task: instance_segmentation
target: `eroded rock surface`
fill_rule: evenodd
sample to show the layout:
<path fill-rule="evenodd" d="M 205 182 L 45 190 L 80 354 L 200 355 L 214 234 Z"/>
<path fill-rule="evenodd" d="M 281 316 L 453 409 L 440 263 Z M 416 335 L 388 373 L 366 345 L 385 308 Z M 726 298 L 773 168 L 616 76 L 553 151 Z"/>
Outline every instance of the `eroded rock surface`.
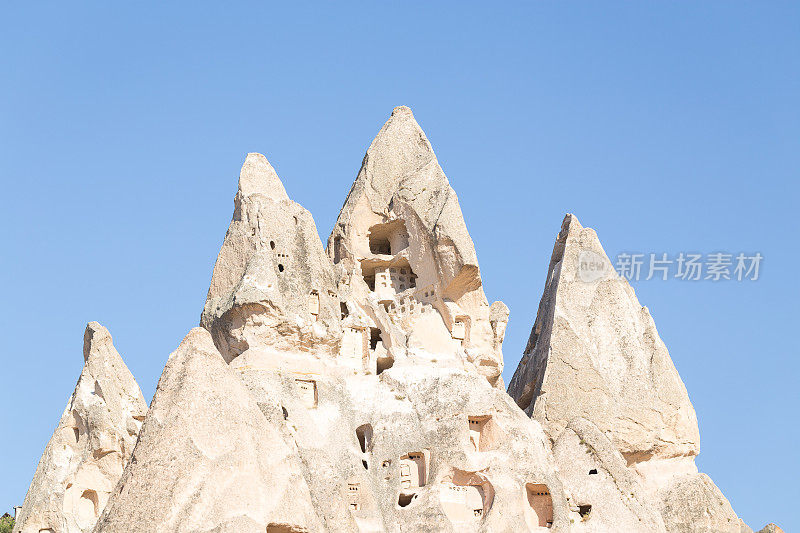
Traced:
<path fill-rule="evenodd" d="M 143 425 L 136 448 L 95 531 L 104 533 L 143 532 L 178 532 L 261 533 L 284 526 L 286 531 L 321 531 L 321 526 L 315 515 L 295 451 L 285 443 L 272 424 L 268 422 L 242 383 L 225 363 L 206 330 L 196 327 L 186 336 L 177 350 L 170 355 Z"/>
<path fill-rule="evenodd" d="M 565 487 L 569 500 L 572 532 L 606 532 L 615 531 L 653 533 L 666 531 L 658 505 L 639 477 L 627 468 L 625 460 L 607 437 L 601 433 L 595 425 L 580 417 L 571 421 L 559 436 L 554 446 L 554 454 L 559 470 L 559 478 Z"/>
<path fill-rule="evenodd" d="M 348 316 L 344 320 L 345 343 L 358 341 L 359 331 L 370 335 L 376 356 L 363 363 L 366 371 L 373 372 L 407 358 L 415 364 L 430 364 L 434 357 L 438 365 L 464 368 L 484 375 L 491 383 L 503 387 L 499 376 L 503 367 L 501 347 L 509 311 L 498 301 L 491 310 L 484 294 L 476 253 L 465 224 L 457 197 L 440 166 L 428 140 L 407 107 L 397 107 L 372 142 L 328 241 L 328 253 L 339 269 L 341 298 L 347 305 Z"/>
<path fill-rule="evenodd" d="M 706 475 L 698 473 L 694 460 L 699 450 L 699 434 L 696 417 L 686 390 L 646 307 L 641 306 L 626 279 L 617 276 L 594 231 L 583 227 L 573 215 L 566 215 L 556 240 L 536 320 L 521 361 L 509 385 L 509 393 L 526 413 L 540 422 L 558 449 L 569 436 L 578 419 L 589 421 L 618 451 L 641 484 L 634 494 L 648 493 L 638 501 L 650 500 L 659 509 L 667 532 L 739 531 L 741 523 L 722 494 Z M 560 466 L 569 467 L 571 453 L 556 453 Z M 620 490 L 623 500 L 627 499 L 626 490 Z M 598 500 L 609 502 L 614 500 L 598 496 Z"/>
<path fill-rule="evenodd" d="M 658 491 L 658 496 L 661 502 L 661 512 L 669 533 L 742 533 L 753 531 L 740 521 L 728 501 L 708 476 L 702 473 L 682 474 L 672 476 Z"/>
<path fill-rule="evenodd" d="M 509 386 L 509 393 L 526 412 L 541 422 L 551 439 L 555 439 L 573 418 L 582 417 L 592 422 L 609 437 L 630 464 L 650 459 L 697 455 L 699 448 L 699 435 L 695 413 L 683 384 L 656 329 L 647 308 L 641 306 L 627 280 L 613 275 L 613 268 L 593 230 L 582 227 L 574 216 L 567 214 L 557 239 L 537 317 L 521 362 Z M 585 281 L 579 265 L 595 260 L 606 274 L 600 279 Z"/>
<path fill-rule="evenodd" d="M 137 384 L 115 348 L 108 330 L 95 321 L 87 325 L 84 337 L 84 366 L 77 384 L 57 427 L 42 456 L 15 525 L 15 531 L 26 533 L 74 533 L 91 531 L 104 507 L 132 452 L 147 409 L 147 405 Z"/>
<path fill-rule="evenodd" d="M 315 511 L 327 531 L 518 531 L 521 524 L 534 523 L 534 530 L 567 530 L 568 509 L 547 440 L 540 426 L 526 417 L 498 385 L 508 308 L 499 301 L 490 307 L 483 293 L 476 255 L 453 191 L 437 163 L 427 139 L 407 108 L 397 108 L 371 145 L 329 241 L 328 259 L 316 234 L 309 230 L 300 250 L 306 258 L 280 270 L 269 242 L 292 242 L 298 227 L 293 218 L 301 207 L 268 211 L 269 222 L 242 226 L 244 209 L 239 207 L 248 192 L 261 206 L 264 187 L 245 188 L 241 177 L 234 218 L 218 259 L 202 323 L 208 328 L 268 421 L 276 428 L 288 446 L 296 447 Z M 247 263 L 260 265 L 261 278 L 277 279 L 292 290 L 278 293 L 295 307 L 271 305 L 279 298 L 265 291 L 239 298 L 236 292 L 253 277 Z M 275 310 L 276 324 L 263 329 L 248 321 L 226 320 L 225 316 L 243 316 L 253 304 Z M 319 342 L 294 342 L 296 326 L 313 332 L 317 326 Z M 261 156 L 249 155 L 241 176 L 251 176 L 252 161 L 271 169 Z M 283 192 L 273 173 L 262 172 L 270 177 L 270 188 Z M 280 194 L 280 206 L 296 205 Z M 329 317 L 322 306 L 336 309 L 337 316 Z"/>
<path fill-rule="evenodd" d="M 330 355 L 338 349 L 340 307 L 336 292 L 336 281 L 328 259 L 321 246 L 317 229 L 309 212 L 290 200 L 275 171 L 263 155 L 251 153 L 247 157 L 240 174 L 238 191 L 234 201 L 234 213 L 216 263 L 200 324 L 210 331 L 220 352 L 227 362 L 249 349 L 271 350 L 275 353 L 311 352 Z"/>
<path fill-rule="evenodd" d="M 262 154 L 248 154 L 240 174 L 232 219 L 215 265 L 199 328 L 193 329 L 168 359 L 140 433 L 144 403 L 130 375 L 124 385 L 108 386 L 97 375 L 98 361 L 117 361 L 106 331 L 90 324 L 86 367 L 60 426 L 44 455 L 22 514 L 35 532 L 90 531 L 101 509 L 94 533 L 149 532 L 269 533 L 358 532 L 696 532 L 716 531 L 751 533 L 708 477 L 698 472 L 693 459 L 699 451 L 698 423 L 687 393 L 650 316 L 625 280 L 618 279 L 595 233 L 568 214 L 557 238 L 537 319 L 523 357 L 506 394 L 500 377 L 509 309 L 501 302 L 487 303 L 476 254 L 456 196 L 425 135 L 407 107 L 397 107 L 371 143 L 324 250 L 311 214 L 290 199 L 275 170 Z M 134 390 L 139 402 L 109 399 L 109 390 Z"/>

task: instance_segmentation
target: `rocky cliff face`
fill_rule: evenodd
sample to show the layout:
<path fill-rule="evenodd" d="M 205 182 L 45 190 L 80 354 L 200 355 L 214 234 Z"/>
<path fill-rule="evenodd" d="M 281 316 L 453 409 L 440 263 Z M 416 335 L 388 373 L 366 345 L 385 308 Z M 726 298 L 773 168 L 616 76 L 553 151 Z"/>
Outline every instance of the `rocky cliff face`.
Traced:
<path fill-rule="evenodd" d="M 137 384 L 114 347 L 109 331 L 95 321 L 87 325 L 84 337 L 84 367 L 73 393 L 55 431 L 42 456 L 15 526 L 15 531 L 26 533 L 75 533 L 91 531 L 129 459 L 147 409 L 147 405 Z"/>
<path fill-rule="evenodd" d="M 231 221 L 215 266 L 200 323 L 169 357 L 140 432 L 145 407 L 137 386 L 112 347 L 109 334 L 94 322 L 87 329 L 86 368 L 39 466 L 19 521 L 23 532 L 216 532 L 220 533 L 357 532 L 664 532 L 747 531 L 716 486 L 693 465 L 699 441 L 696 417 L 685 389 L 647 311 L 624 280 L 617 279 L 595 233 L 568 215 L 556 242 L 539 311 L 528 345 L 506 394 L 502 381 L 502 346 L 510 310 L 501 302 L 487 303 L 476 253 L 455 195 L 427 139 L 408 108 L 398 106 L 372 142 L 324 250 L 311 214 L 289 198 L 275 170 L 263 155 L 249 153 L 242 168 Z"/>

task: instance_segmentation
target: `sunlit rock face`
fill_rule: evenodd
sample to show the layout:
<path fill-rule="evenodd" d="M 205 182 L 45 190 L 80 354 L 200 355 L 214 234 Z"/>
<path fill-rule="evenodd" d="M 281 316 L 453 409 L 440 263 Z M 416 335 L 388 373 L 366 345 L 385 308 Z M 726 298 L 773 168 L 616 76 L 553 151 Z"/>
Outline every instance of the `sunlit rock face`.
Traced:
<path fill-rule="evenodd" d="M 657 503 L 638 475 L 627 468 L 626 462 L 607 437 L 593 423 L 581 418 L 574 418 L 560 434 L 553 447 L 554 455 L 559 468 L 559 475 L 570 502 L 571 532 L 601 532 L 616 531 L 649 533 L 666 531 Z"/>
<path fill-rule="evenodd" d="M 291 199 L 274 169 L 262 154 L 248 154 L 240 173 L 233 216 L 216 262 L 200 323 L 168 358 L 149 411 L 104 328 L 93 322 L 87 329 L 84 372 L 41 461 L 17 525 L 25 532 L 166 533 L 515 532 L 748 533 L 719 489 L 693 463 L 699 449 L 698 423 L 687 393 L 650 316 L 625 280 L 618 279 L 595 233 L 568 214 L 557 237 L 538 314 L 528 345 L 506 393 L 501 379 L 503 342 L 510 312 L 502 302 L 487 302 L 476 255 L 456 195 L 409 108 L 397 107 L 371 143 L 324 250 L 311 214 Z"/>
<path fill-rule="evenodd" d="M 328 241 L 328 254 L 338 267 L 342 298 L 349 308 L 344 330 L 349 337 L 356 338 L 350 330 L 370 331 L 372 355 L 363 363 L 363 371 L 374 373 L 389 364 L 429 364 L 467 369 L 485 376 L 493 384 L 498 384 L 503 366 L 501 347 L 508 315 L 508 309 L 499 302 L 490 307 L 484 295 L 476 253 L 461 212 L 457 197 L 441 168 L 429 142 L 408 108 L 398 106 L 370 145 L 357 176 Z"/>
<path fill-rule="evenodd" d="M 59 423 L 42 456 L 17 520 L 15 530 L 25 533 L 56 532 L 72 533 L 85 532 L 92 530 L 131 454 L 147 409 L 147 405 L 137 384 L 115 348 L 108 330 L 94 321 L 87 325 L 84 337 L 84 368 Z"/>
<path fill-rule="evenodd" d="M 216 263 L 200 324 L 210 331 L 221 354 L 229 362 L 247 350 L 264 350 L 292 354 L 296 353 L 333 354 L 338 350 L 340 333 L 339 320 L 340 311 L 335 279 L 330 263 L 321 246 L 317 229 L 310 213 L 289 198 L 275 171 L 262 154 L 248 154 L 240 174 L 238 191 L 234 201 L 234 213 Z"/>
<path fill-rule="evenodd" d="M 196 327 L 184 339 L 176 351 L 169 356 L 131 460 L 97 526 L 97 531 L 114 532 L 181 532 L 214 531 L 230 533 L 262 533 L 271 526 L 284 525 L 288 531 L 319 531 L 321 527 L 312 507 L 308 488 L 301 474 L 301 464 L 295 450 L 285 442 L 273 424 L 269 423 L 235 373 L 227 366 L 206 330 Z"/>
<path fill-rule="evenodd" d="M 552 439 L 556 439 L 572 418 L 583 417 L 592 422 L 610 438 L 629 463 L 636 463 L 644 460 L 696 455 L 699 448 L 699 435 L 695 413 L 683 384 L 656 329 L 647 308 L 641 306 L 626 279 L 617 277 L 594 231 L 582 227 L 574 215 L 567 215 L 557 239 L 536 321 L 522 359 L 509 386 L 509 392 L 526 412 L 540 422 Z M 602 278 L 587 281 L 586 271 L 581 271 L 581 261 L 586 261 L 587 252 L 604 266 Z"/>
<path fill-rule="evenodd" d="M 507 390 L 523 410 L 540 423 L 556 447 L 556 457 L 566 486 L 580 492 L 600 523 L 600 508 L 609 511 L 613 500 L 600 494 L 586 495 L 587 484 L 579 484 L 568 475 L 575 462 L 576 451 L 562 451 L 577 426 L 598 442 L 607 440 L 614 453 L 604 454 L 610 459 L 618 452 L 637 481 L 629 496 L 622 490 L 622 498 L 659 511 L 668 532 L 711 531 L 739 531 L 741 523 L 718 488 L 703 474 L 699 474 L 693 460 L 699 451 L 699 434 L 696 415 L 685 388 L 646 307 L 642 307 L 626 279 L 617 276 L 593 229 L 582 227 L 575 216 L 566 215 L 555 244 L 537 316 L 526 349 Z M 639 524 L 655 524 L 651 517 Z M 580 436 L 582 442 L 590 440 L 589 436 Z M 599 508 L 592 498 L 604 503 Z"/>
<path fill-rule="evenodd" d="M 483 292 L 476 255 L 453 191 L 437 163 L 427 139 L 407 108 L 397 108 L 371 145 L 332 234 L 326 256 L 309 214 L 287 198 L 284 187 L 262 155 L 249 155 L 241 174 L 233 219 L 216 264 L 202 321 L 234 374 L 243 382 L 264 417 L 289 448 L 296 449 L 315 513 L 324 531 L 510 531 L 530 522 L 546 530 L 567 528 L 569 512 L 546 437 L 538 424 L 528 419 L 501 387 L 502 344 L 509 311 L 500 301 L 489 307 Z M 527 493 L 533 487 L 543 487 L 534 505 Z M 286 488 L 275 485 L 276 498 Z"/>

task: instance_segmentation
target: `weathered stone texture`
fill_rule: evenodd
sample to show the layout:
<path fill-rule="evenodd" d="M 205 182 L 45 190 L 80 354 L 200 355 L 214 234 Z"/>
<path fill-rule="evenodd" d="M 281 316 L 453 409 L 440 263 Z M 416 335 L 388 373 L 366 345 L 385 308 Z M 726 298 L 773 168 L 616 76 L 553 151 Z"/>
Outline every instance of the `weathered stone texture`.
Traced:
<path fill-rule="evenodd" d="M 170 355 L 160 380 L 131 460 L 124 472 L 106 509 L 97 525 L 96 531 L 105 533 L 142 532 L 196 532 L 263 533 L 270 524 L 282 524 L 310 531 L 321 531 L 321 526 L 313 511 L 307 486 L 300 470 L 300 462 L 294 450 L 287 446 L 273 425 L 267 421 L 245 387 L 219 354 L 206 330 L 196 327 L 186 336 L 177 350 Z"/>
<path fill-rule="evenodd" d="M 699 435 L 695 413 L 683 384 L 656 329 L 647 308 L 641 306 L 626 279 L 617 277 L 594 231 L 582 227 L 574 215 L 566 215 L 556 242 L 538 314 L 521 362 L 509 386 L 509 393 L 528 414 L 540 421 L 551 439 L 556 439 L 572 418 L 581 417 L 591 421 L 610 438 L 629 463 L 655 458 L 696 455 L 699 449 Z M 603 265 L 606 276 L 587 282 L 579 271 L 581 260 L 587 261 L 587 256 Z"/>
<path fill-rule="evenodd" d="M 624 477 L 637 480 L 637 486 L 630 493 L 619 484 L 620 474 L 615 476 L 621 499 L 631 509 L 659 509 L 667 532 L 739 531 L 741 523 L 722 494 L 706 475 L 698 473 L 693 459 L 699 451 L 699 432 L 694 411 L 685 388 L 646 308 L 641 306 L 626 279 L 617 276 L 594 231 L 582 227 L 574 215 L 567 215 L 557 236 L 538 313 L 524 354 L 507 390 L 525 412 L 541 424 L 555 445 L 556 459 L 562 469 L 562 482 L 583 494 L 594 483 L 569 483 L 575 449 L 559 452 L 569 441 L 574 443 L 576 423 L 598 439 L 604 438 L 624 459 L 630 474 Z M 602 528 L 627 521 L 626 514 L 612 508 L 620 500 L 608 495 L 593 495 L 602 504 L 603 518 L 612 517 Z M 659 530 L 651 516 L 639 524 L 647 530 Z M 631 522 L 623 530 L 638 530 Z M 605 453 L 609 461 L 614 454 Z"/>
<path fill-rule="evenodd" d="M 139 388 L 114 346 L 108 330 L 96 322 L 90 322 L 85 329 L 83 354 L 85 363 L 79 380 L 55 431 L 41 458 L 16 523 L 15 531 L 26 533 L 38 533 L 51 530 L 55 533 L 78 533 L 92 530 L 129 458 L 134 447 L 147 406 Z"/>
<path fill-rule="evenodd" d="M 340 309 L 336 291 L 336 282 L 329 260 L 322 249 L 316 227 L 310 213 L 289 199 L 273 168 L 262 154 L 251 154 L 247 156 L 239 178 L 239 188 L 234 201 L 234 214 L 216 262 L 200 324 L 210 331 L 220 352 L 228 362 L 250 348 L 262 348 L 276 351 L 334 353 L 338 347 Z"/>
<path fill-rule="evenodd" d="M 694 466 L 699 447 L 698 424 L 686 390 L 646 308 L 641 306 L 628 282 L 617 277 L 594 231 L 567 214 L 555 244 L 539 309 L 527 347 L 506 393 L 500 376 L 509 307 L 486 299 L 476 253 L 456 196 L 425 135 L 407 107 L 397 107 L 371 143 L 324 250 L 311 214 L 290 199 L 278 175 L 263 154 L 248 154 L 240 173 L 233 216 L 216 262 L 200 323 L 169 357 L 140 432 L 146 405 L 105 330 L 93 322 L 87 329 L 87 361 L 76 391 L 39 465 L 20 519 L 24 533 L 91 531 L 96 533 L 483 532 L 721 532 L 750 533 L 716 486 Z"/>
<path fill-rule="evenodd" d="M 428 140 L 408 107 L 397 107 L 371 144 L 328 241 L 328 254 L 340 270 L 343 297 L 355 317 L 345 322 L 346 326 L 378 328 L 381 335 L 376 358 L 394 362 L 408 359 L 417 364 L 429 364 L 434 357 L 438 365 L 469 369 L 485 376 L 490 383 L 502 388 L 500 376 L 503 366 L 501 347 L 507 316 L 500 307 L 491 319 L 489 305 L 484 294 L 475 249 L 466 227 L 457 197 L 439 164 Z"/>

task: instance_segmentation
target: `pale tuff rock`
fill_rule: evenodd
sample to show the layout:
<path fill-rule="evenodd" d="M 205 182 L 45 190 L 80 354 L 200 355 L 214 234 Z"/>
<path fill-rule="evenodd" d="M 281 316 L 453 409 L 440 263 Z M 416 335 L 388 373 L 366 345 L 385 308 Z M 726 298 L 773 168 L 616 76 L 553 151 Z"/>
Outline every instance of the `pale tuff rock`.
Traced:
<path fill-rule="evenodd" d="M 559 472 L 559 477 L 569 498 L 572 525 L 571 532 L 597 532 L 622 531 L 629 533 L 654 533 L 666 531 L 660 512 L 651 495 L 637 475 L 627 468 L 625 460 L 607 437 L 601 433 L 595 425 L 581 417 L 572 420 L 558 438 L 553 449 Z"/>
<path fill-rule="evenodd" d="M 86 326 L 83 354 L 85 363 L 80 378 L 57 427 L 42 456 L 15 526 L 15 531 L 26 533 L 78 533 L 92 530 L 130 456 L 147 409 L 146 403 L 136 382 L 114 347 L 108 330 L 95 321 Z"/>
<path fill-rule="evenodd" d="M 384 187 L 404 216 L 387 221 L 370 210 L 349 211 L 349 199 L 339 219 L 344 227 L 372 229 L 373 247 L 388 247 L 366 261 L 385 267 L 387 290 L 381 293 L 387 299 L 390 277 L 401 291 L 411 287 L 418 276 L 433 285 L 422 292 L 406 292 L 407 302 L 394 299 L 396 311 L 369 289 L 362 276 L 353 284 L 346 263 L 358 272 L 360 261 L 304 261 L 282 272 L 285 285 L 304 289 L 286 296 L 322 317 L 316 295 L 329 294 L 341 325 L 330 320 L 324 337 L 332 343 L 306 346 L 290 343 L 276 333 L 228 321 L 210 321 L 208 304 L 202 320 L 218 339 L 234 339 L 236 327 L 252 333 L 230 358 L 230 368 L 240 377 L 263 414 L 288 446 L 297 449 L 314 510 L 328 532 L 512 531 L 524 523 L 535 524 L 534 530 L 567 530 L 568 509 L 544 432 L 517 408 L 509 396 L 486 380 L 497 376 L 476 370 L 482 354 L 498 364 L 509 311 L 501 302 L 489 307 L 481 291 L 475 255 L 452 191 L 434 161 L 430 147 L 407 109 L 398 108 L 368 152 L 364 168 L 403 166 L 406 158 L 415 158 L 420 142 L 435 180 L 407 177 L 404 184 L 428 191 L 439 200 L 429 209 L 450 211 L 444 218 L 413 206 L 393 192 L 402 176 L 380 175 L 382 185 L 365 183 L 362 172 L 353 187 Z M 223 289 L 217 280 L 226 279 L 225 287 L 238 287 L 248 274 L 248 268 L 230 268 L 232 257 L 250 254 L 251 263 L 266 256 L 254 241 L 260 240 L 258 231 L 238 231 L 236 213 L 215 269 L 209 301 L 235 289 Z M 295 228 L 272 213 L 274 230 L 265 235 L 282 239 L 290 237 Z M 218 315 L 240 313 L 251 301 L 227 298 Z M 301 285 L 308 279 L 327 280 L 326 267 L 339 285 Z M 465 358 L 464 341 L 477 331 L 470 361 Z M 366 232 L 363 237 L 340 245 L 370 248 Z M 387 142 L 394 143 L 400 160 L 394 162 L 388 148 L 372 149 Z M 312 258 L 322 244 L 309 237 L 306 248 Z M 465 328 L 453 336 L 443 316 Z M 411 131 L 412 146 L 396 131 Z M 339 341 L 337 354 L 327 352 L 334 340 Z M 395 365 L 394 356 L 413 352 L 414 358 L 401 356 Z M 318 274 L 308 273 L 313 267 L 324 271 Z M 442 231 L 438 244 L 432 234 Z M 223 347 L 236 345 L 225 340 Z"/>
<path fill-rule="evenodd" d="M 699 435 L 695 413 L 682 382 L 646 308 L 641 306 L 627 280 L 613 275 L 613 268 L 593 230 L 582 227 L 574 216 L 566 215 L 556 242 L 538 314 L 522 359 L 509 385 L 509 393 L 528 414 L 540 421 L 551 439 L 555 440 L 572 418 L 583 417 L 592 422 L 610 439 L 630 464 L 653 458 L 666 458 L 697 455 L 699 448 Z M 607 274 L 602 279 L 586 282 L 580 276 L 581 252 L 589 252 Z"/>
<path fill-rule="evenodd" d="M 140 433 L 144 404 L 132 378 L 117 390 L 136 390 L 141 407 L 104 425 L 126 430 L 103 482 L 87 485 L 84 464 L 105 464 L 106 437 L 92 429 L 100 399 L 116 414 L 119 410 L 101 379 L 93 400 L 94 377 L 83 378 L 40 464 L 22 514 L 48 518 L 52 533 L 73 532 L 64 525 L 82 519 L 89 529 L 114 488 L 94 533 L 150 532 L 265 533 L 589 532 L 674 533 L 715 531 L 753 533 L 737 518 L 724 496 L 693 463 L 699 448 L 697 420 L 685 389 L 649 315 L 625 280 L 618 279 L 594 232 L 568 214 L 558 236 L 536 322 L 523 357 L 506 394 L 500 377 L 509 309 L 501 302 L 487 303 L 477 259 L 457 198 L 409 108 L 398 106 L 370 145 L 324 251 L 312 216 L 290 198 L 273 168 L 261 154 L 249 154 L 242 166 L 232 219 L 215 265 L 199 328 L 193 328 L 167 362 Z M 89 326 L 86 374 L 100 355 L 113 352 L 106 330 Z M 119 477 L 137 431 L 140 435 L 131 459 Z M 64 497 L 64 487 L 78 486 L 76 496 Z M 81 422 L 71 422 L 75 404 Z"/>
<path fill-rule="evenodd" d="M 328 253 L 340 270 L 344 287 L 340 287 L 351 318 L 345 321 L 345 344 L 357 340 L 358 331 L 371 331 L 375 355 L 363 363 L 367 372 L 377 372 L 383 367 L 408 358 L 419 364 L 435 355 L 440 365 L 466 368 L 484 375 L 491 383 L 503 387 L 499 377 L 503 367 L 501 345 L 507 319 L 500 308 L 490 324 L 490 308 L 483 291 L 476 253 L 466 228 L 457 198 L 438 162 L 429 141 L 407 107 L 397 107 L 371 144 L 328 242 Z"/>
<path fill-rule="evenodd" d="M 225 363 L 207 331 L 196 327 L 186 336 L 177 350 L 169 356 L 132 457 L 95 531 L 104 533 L 131 532 L 177 532 L 262 533 L 266 531 L 322 531 L 311 506 L 308 489 L 300 471 L 299 459 L 261 412 L 241 382 Z"/>
<path fill-rule="evenodd" d="M 525 412 L 541 423 L 551 440 L 556 441 L 556 458 L 566 487 L 573 487 L 569 475 L 574 451 L 561 452 L 580 418 L 591 422 L 592 432 L 606 437 L 620 453 L 642 486 L 633 490 L 639 504 L 648 499 L 639 497 L 643 493 L 656 502 L 668 532 L 739 531 L 741 523 L 722 494 L 706 475 L 698 473 L 693 460 L 699 450 L 699 434 L 695 413 L 682 382 L 646 308 L 641 306 L 627 281 L 617 276 L 594 231 L 581 225 L 573 215 L 566 215 L 556 241 L 537 317 L 522 359 L 509 385 L 509 392 Z M 616 499 L 597 495 L 606 506 Z M 627 488 L 619 491 L 624 502 L 627 498 Z M 619 514 L 612 520 L 623 520 Z"/>
<path fill-rule="evenodd" d="M 661 510 L 667 529 L 671 533 L 748 533 L 752 530 L 741 522 L 724 496 L 707 475 L 700 473 L 698 474 L 684 474 L 673 476 L 664 487 L 659 490 L 658 495 L 662 503 Z"/>
<path fill-rule="evenodd" d="M 553 525 L 552 531 L 567 530 L 568 508 L 543 431 L 514 406 L 512 399 L 475 373 L 454 369 L 395 367 L 385 370 L 380 376 L 338 375 L 335 368 L 311 374 L 239 365 L 239 358 L 230 365 L 237 370 L 268 419 L 280 427 L 285 439 L 297 445 L 316 512 L 322 519 L 327 531 L 457 532 L 521 530 L 519 524 Z M 542 494 L 528 501 L 528 487 L 542 487 Z"/>
<path fill-rule="evenodd" d="M 247 157 L 240 174 L 239 189 L 234 202 L 234 214 L 217 260 L 200 324 L 210 331 L 221 354 L 229 362 L 246 350 L 265 348 L 295 352 L 334 353 L 338 348 L 340 332 L 339 323 L 340 310 L 335 278 L 329 261 L 322 248 L 316 227 L 310 213 L 289 199 L 281 182 L 263 155 L 250 153 Z"/>

